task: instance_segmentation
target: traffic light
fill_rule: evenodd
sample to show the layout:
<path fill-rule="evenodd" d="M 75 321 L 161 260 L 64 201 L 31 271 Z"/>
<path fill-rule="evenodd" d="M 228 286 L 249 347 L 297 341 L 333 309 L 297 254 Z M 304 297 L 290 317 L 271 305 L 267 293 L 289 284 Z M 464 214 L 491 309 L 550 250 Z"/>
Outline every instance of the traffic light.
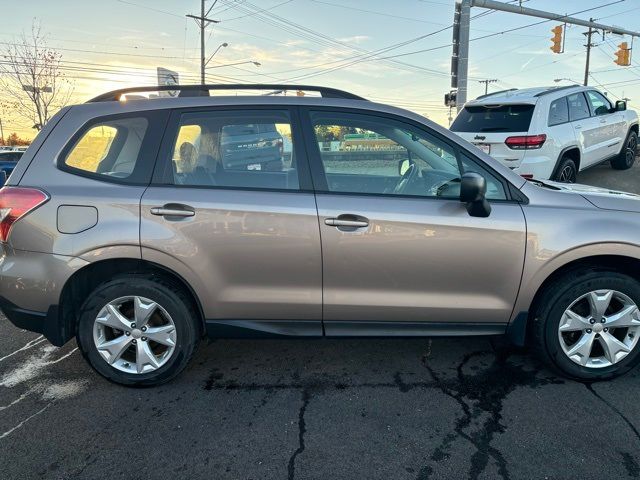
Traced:
<path fill-rule="evenodd" d="M 455 91 L 449 91 L 451 92 L 445 94 L 444 98 L 444 102 L 445 106 L 450 107 L 454 107 L 456 106 L 457 96 L 457 92 Z"/>
<path fill-rule="evenodd" d="M 630 66 L 630 50 L 628 46 L 627 42 L 623 42 L 618 46 L 619 50 L 615 52 L 616 59 L 614 61 L 617 65 L 624 66 Z"/>
<path fill-rule="evenodd" d="M 553 45 L 549 48 L 555 53 L 562 53 L 563 50 L 562 45 L 563 25 L 558 25 L 550 31 L 554 34 L 551 39 Z"/>

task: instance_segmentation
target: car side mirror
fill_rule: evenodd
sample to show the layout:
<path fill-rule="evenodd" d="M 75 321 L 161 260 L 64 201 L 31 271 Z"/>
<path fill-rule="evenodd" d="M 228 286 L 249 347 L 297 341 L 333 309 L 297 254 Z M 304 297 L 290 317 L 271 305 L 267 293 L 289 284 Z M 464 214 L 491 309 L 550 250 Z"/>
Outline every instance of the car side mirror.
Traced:
<path fill-rule="evenodd" d="M 469 172 L 462 175 L 460 189 L 460 201 L 466 204 L 466 209 L 470 216 L 479 217 L 488 217 L 491 212 L 491 207 L 485 197 L 487 188 L 486 181 L 482 175 L 474 172 Z"/>
<path fill-rule="evenodd" d="M 627 107 L 626 101 L 622 100 L 618 100 L 615 104 L 615 111 L 624 111 L 628 108 Z"/>

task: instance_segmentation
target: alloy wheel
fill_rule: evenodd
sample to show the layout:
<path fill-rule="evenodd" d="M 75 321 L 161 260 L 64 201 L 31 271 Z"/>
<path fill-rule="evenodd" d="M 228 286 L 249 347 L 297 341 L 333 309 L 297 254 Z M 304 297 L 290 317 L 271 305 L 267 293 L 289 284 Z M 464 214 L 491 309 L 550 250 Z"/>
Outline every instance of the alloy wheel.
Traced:
<path fill-rule="evenodd" d="M 575 171 L 574 167 L 570 164 L 567 164 L 561 171 L 559 175 L 559 181 L 565 183 L 574 183 L 575 181 Z"/>
<path fill-rule="evenodd" d="M 99 353 L 109 365 L 125 373 L 142 374 L 152 372 L 165 365 L 174 352 L 177 338 L 175 325 L 171 317 L 165 309 L 157 303 L 147 298 L 139 296 L 124 296 L 110 302 L 101 309 L 94 322 L 93 333 L 94 343 Z"/>
<path fill-rule="evenodd" d="M 582 366 L 590 368 L 601 368 L 613 365 L 624 359 L 636 346 L 640 332 L 640 312 L 635 302 L 626 295 L 618 291 L 612 290 L 596 290 L 587 293 L 576 299 L 563 313 L 558 329 L 559 340 L 563 351 L 572 361 Z"/>
<path fill-rule="evenodd" d="M 632 165 L 635 159 L 637 147 L 637 137 L 634 135 L 630 135 L 626 147 L 626 153 L 625 157 L 627 165 L 630 166 Z"/>

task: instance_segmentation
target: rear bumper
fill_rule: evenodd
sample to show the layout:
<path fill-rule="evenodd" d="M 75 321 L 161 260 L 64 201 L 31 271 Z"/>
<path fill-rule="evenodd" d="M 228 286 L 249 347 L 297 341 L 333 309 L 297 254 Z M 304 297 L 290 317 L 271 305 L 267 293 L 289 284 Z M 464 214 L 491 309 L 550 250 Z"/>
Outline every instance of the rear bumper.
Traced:
<path fill-rule="evenodd" d="M 521 175 L 533 175 L 533 177 L 541 180 L 550 179 L 556 164 L 556 160 L 544 155 L 539 156 L 531 155 L 531 151 L 527 151 L 526 155 L 517 168 L 513 169 L 514 172 Z M 504 161 L 503 164 L 509 166 Z"/>
<path fill-rule="evenodd" d="M 0 308 L 9 321 L 18 328 L 27 330 L 44 335 L 53 345 L 60 346 L 64 345 L 68 340 L 60 327 L 58 306 L 54 305 L 50 306 L 47 312 L 41 312 L 24 309 L 17 306 L 5 298 L 0 297 Z"/>
<path fill-rule="evenodd" d="M 11 322 L 18 327 L 42 334 L 54 345 L 61 346 L 71 338 L 71 333 L 61 320 L 59 305 L 63 288 L 69 278 L 79 269 L 88 263 L 84 260 L 74 257 L 18 250 L 6 244 L 0 244 L 0 308 Z"/>

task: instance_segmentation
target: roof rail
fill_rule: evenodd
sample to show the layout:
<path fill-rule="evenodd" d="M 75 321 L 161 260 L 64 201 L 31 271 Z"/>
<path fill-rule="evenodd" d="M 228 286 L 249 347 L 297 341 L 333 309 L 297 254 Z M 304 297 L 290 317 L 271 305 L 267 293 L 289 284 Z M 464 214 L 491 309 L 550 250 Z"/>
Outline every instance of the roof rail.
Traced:
<path fill-rule="evenodd" d="M 206 84 L 204 85 L 176 85 L 146 86 L 126 88 L 112 91 L 102 94 L 88 101 L 88 103 L 111 101 L 118 101 L 122 95 L 136 93 L 166 91 L 179 91 L 178 97 L 197 96 L 209 96 L 209 90 L 294 90 L 311 91 L 320 93 L 322 97 L 329 98 L 337 98 L 359 100 L 367 100 L 352 93 L 332 88 L 307 85 L 262 84 Z"/>
<path fill-rule="evenodd" d="M 509 89 L 493 92 L 479 96 L 475 100 L 480 99 L 488 97 L 495 95 L 504 93 L 512 91 L 519 90 L 516 88 L 513 88 Z"/>
<path fill-rule="evenodd" d="M 569 89 L 578 87 L 582 87 L 582 85 L 575 84 L 575 85 L 558 86 L 554 86 L 550 87 L 546 90 L 534 95 L 536 97 L 540 97 L 549 94 L 554 93 L 561 90 Z"/>

